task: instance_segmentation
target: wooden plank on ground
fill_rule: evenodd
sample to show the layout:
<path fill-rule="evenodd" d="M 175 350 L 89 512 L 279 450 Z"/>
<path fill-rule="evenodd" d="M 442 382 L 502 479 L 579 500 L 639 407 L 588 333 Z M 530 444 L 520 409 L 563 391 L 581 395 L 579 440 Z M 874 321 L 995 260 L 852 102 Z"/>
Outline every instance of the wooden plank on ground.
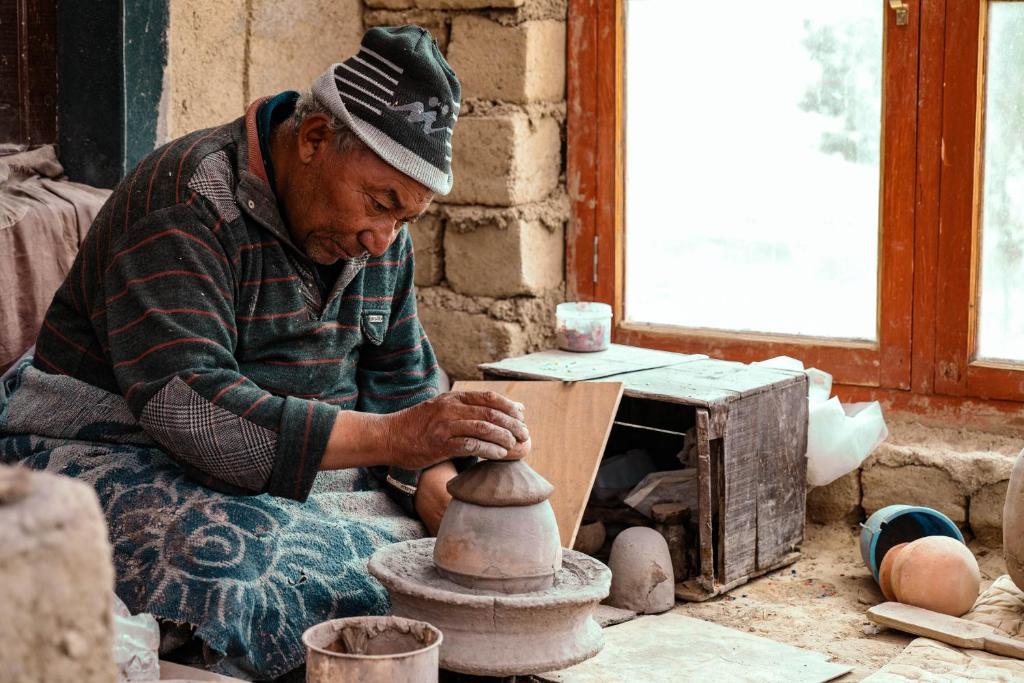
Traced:
<path fill-rule="evenodd" d="M 622 383 L 584 382 L 576 383 L 533 381 L 498 380 L 494 381 L 459 381 L 453 387 L 453 391 L 493 391 L 525 405 L 526 422 L 531 434 L 532 450 L 526 461 L 556 488 L 550 499 L 554 510 L 563 547 L 572 548 L 622 394 Z"/>
<path fill-rule="evenodd" d="M 869 608 L 867 615 L 871 621 L 892 628 L 933 639 L 958 647 L 981 650 L 1005 656 L 1024 659 L 1024 641 L 1008 636 L 989 625 L 897 602 L 887 602 Z"/>

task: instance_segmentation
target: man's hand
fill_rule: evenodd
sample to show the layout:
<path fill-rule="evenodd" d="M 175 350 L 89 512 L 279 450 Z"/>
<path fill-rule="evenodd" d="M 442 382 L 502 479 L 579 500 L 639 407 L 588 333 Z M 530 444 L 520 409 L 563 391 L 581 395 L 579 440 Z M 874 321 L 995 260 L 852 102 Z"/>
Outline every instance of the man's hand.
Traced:
<path fill-rule="evenodd" d="M 447 482 L 458 474 L 454 465 L 450 460 L 429 468 L 421 473 L 414 501 L 415 510 L 431 536 L 436 536 L 444 513 L 452 498 L 446 488 Z"/>
<path fill-rule="evenodd" d="M 340 469 L 381 465 L 396 466 L 408 469 L 422 469 L 459 456 L 477 456 L 489 459 L 521 459 L 530 453 L 529 434 L 523 418 L 523 406 L 493 392 L 449 392 L 401 411 L 384 415 L 347 411 L 338 412 L 320 469 Z"/>
<path fill-rule="evenodd" d="M 384 435 L 389 464 L 409 469 L 420 469 L 457 456 L 474 456 L 499 460 L 524 457 L 529 451 L 529 434 L 524 421 L 523 406 L 493 392 L 450 392 L 385 417 L 388 424 Z"/>

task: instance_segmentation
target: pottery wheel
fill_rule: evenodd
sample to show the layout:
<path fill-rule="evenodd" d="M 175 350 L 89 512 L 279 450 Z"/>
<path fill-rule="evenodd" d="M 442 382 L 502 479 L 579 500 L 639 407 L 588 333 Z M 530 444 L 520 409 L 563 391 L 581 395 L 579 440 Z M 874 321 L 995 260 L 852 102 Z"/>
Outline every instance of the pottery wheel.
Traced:
<path fill-rule="evenodd" d="M 598 603 L 608 596 L 611 572 L 605 565 L 584 554 L 563 548 L 562 568 L 556 573 L 553 585 L 543 590 L 512 594 L 465 587 L 440 576 L 433 563 L 434 538 L 401 542 L 378 550 L 369 561 L 369 572 L 390 591 L 394 615 L 426 621 L 444 633 L 439 664 L 447 670 L 476 675 L 501 676 L 534 674 L 565 668 L 595 655 L 603 645 L 603 634 L 591 615 Z"/>

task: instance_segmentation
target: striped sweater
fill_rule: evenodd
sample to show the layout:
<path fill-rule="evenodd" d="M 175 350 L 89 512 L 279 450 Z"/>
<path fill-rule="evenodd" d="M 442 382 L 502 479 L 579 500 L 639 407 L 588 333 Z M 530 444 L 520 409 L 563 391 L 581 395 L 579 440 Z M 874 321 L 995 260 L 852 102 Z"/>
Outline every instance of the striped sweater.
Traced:
<path fill-rule="evenodd" d="M 181 137 L 154 151 L 123 179 L 96 218 L 67 277 L 53 300 L 38 338 L 34 364 L 43 371 L 68 375 L 123 396 L 146 432 L 191 474 L 210 487 L 235 493 L 267 493 L 306 500 L 338 411 L 350 409 L 376 413 L 394 412 L 437 394 L 438 363 L 417 317 L 413 279 L 413 248 L 406 228 L 383 256 L 348 260 L 326 297 L 318 285 L 314 263 L 292 242 L 267 179 L 254 121 L 259 101 L 238 121 Z M 417 473 L 394 469 L 381 473 L 408 511 Z"/>

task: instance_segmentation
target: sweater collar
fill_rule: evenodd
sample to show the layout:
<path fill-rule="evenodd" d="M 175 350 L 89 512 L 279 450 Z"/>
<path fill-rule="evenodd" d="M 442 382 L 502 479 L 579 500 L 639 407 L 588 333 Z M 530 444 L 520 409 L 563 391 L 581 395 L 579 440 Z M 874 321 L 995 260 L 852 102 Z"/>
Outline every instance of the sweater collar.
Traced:
<path fill-rule="evenodd" d="M 236 192 L 236 200 L 243 211 L 303 257 L 308 258 L 293 242 L 280 210 L 276 196 L 269 183 L 265 164 L 260 149 L 256 117 L 260 106 L 269 101 L 270 97 L 263 97 L 250 104 L 244 117 L 242 134 L 239 138 L 238 145 L 237 165 L 239 176 Z"/>

